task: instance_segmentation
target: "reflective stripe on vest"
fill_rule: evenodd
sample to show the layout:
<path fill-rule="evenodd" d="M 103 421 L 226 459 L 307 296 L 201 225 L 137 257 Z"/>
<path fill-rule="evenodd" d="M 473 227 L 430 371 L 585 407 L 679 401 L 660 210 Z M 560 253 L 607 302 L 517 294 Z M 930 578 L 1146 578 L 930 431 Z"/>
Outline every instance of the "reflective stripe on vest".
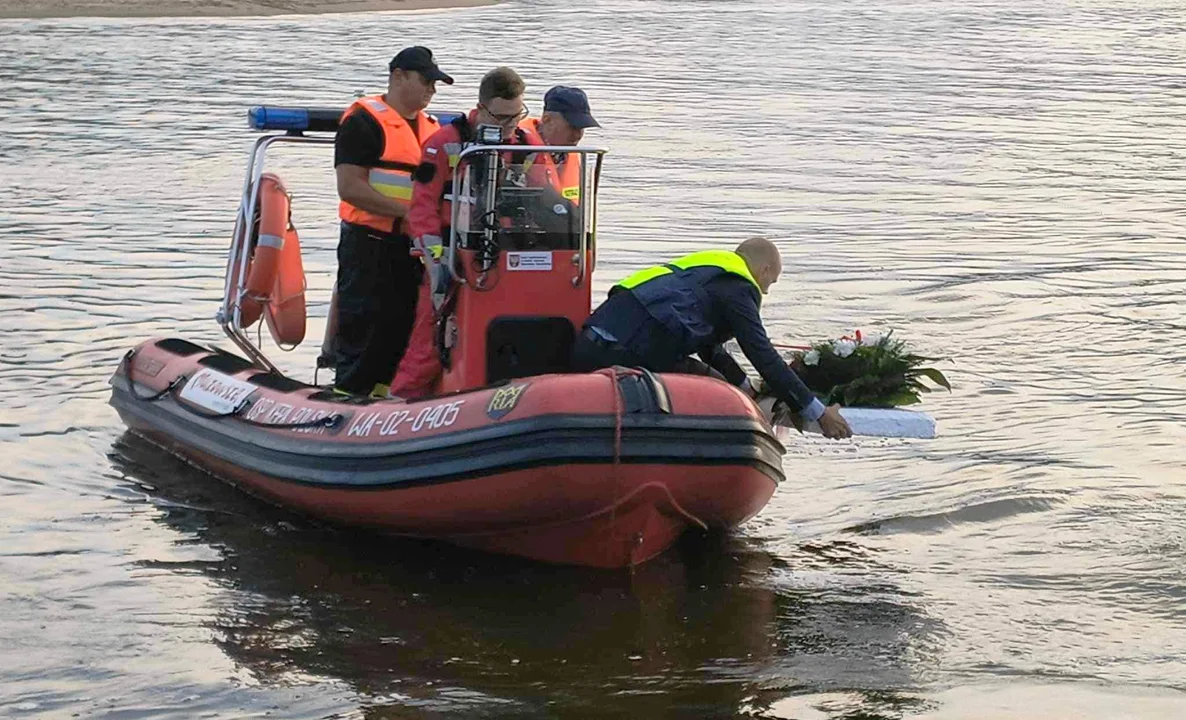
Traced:
<path fill-rule="evenodd" d="M 369 184 L 378 192 L 386 197 L 392 198 L 407 204 L 411 202 L 412 194 L 412 180 L 411 173 L 373 168 L 369 172 Z"/>
<path fill-rule="evenodd" d="M 581 174 L 582 156 L 576 152 L 566 155 L 564 161 L 557 164 L 557 169 L 560 186 L 560 191 L 563 197 L 575 202 L 579 200 L 580 194 Z"/>
<path fill-rule="evenodd" d="M 733 274 L 743 277 L 760 290 L 759 286 L 742 257 L 734 251 L 710 250 L 693 253 L 677 259 L 668 264 L 655 266 L 641 270 L 630 275 L 614 286 L 619 288 L 631 289 L 657 277 L 671 274 L 675 269 L 686 270 L 698 267 L 716 267 Z"/>
<path fill-rule="evenodd" d="M 413 132 L 409 122 L 384 102 L 381 95 L 359 98 L 344 114 L 344 118 L 356 112 L 367 112 L 378 123 L 383 134 L 383 147 L 381 156 L 374 167 L 368 167 L 368 183 L 376 192 L 405 206 L 410 205 L 412 196 L 412 173 L 421 160 L 421 140 L 436 132 L 440 126 L 434 118 L 420 111 L 417 117 L 417 132 Z M 372 213 L 342 201 L 339 205 L 339 214 L 342 220 L 352 224 L 362 225 L 388 233 L 400 230 L 393 217 Z"/>

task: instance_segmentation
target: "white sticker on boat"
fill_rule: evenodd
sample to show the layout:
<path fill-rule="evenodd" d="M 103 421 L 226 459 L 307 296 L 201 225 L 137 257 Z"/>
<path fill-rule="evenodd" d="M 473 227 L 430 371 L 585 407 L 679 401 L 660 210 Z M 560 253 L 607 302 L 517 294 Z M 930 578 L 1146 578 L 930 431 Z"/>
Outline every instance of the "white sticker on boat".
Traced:
<path fill-rule="evenodd" d="M 511 271 L 549 271 L 553 269 L 552 252 L 506 252 L 507 262 L 507 269 Z"/>
<path fill-rule="evenodd" d="M 241 381 L 211 369 L 201 369 L 186 384 L 179 396 L 197 406 L 215 413 L 230 413 L 236 409 L 258 388 L 254 385 Z"/>

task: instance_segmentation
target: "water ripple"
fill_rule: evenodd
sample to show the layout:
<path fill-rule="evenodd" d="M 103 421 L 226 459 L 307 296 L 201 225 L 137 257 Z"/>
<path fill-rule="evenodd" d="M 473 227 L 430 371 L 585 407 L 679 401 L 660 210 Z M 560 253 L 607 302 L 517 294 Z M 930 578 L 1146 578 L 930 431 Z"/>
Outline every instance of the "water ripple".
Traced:
<path fill-rule="evenodd" d="M 4 609 L 0 641 L 23 665 L 0 662 L 1 714 L 368 716 L 407 715 L 528 716 L 964 717 L 969 706 L 988 717 L 1019 717 L 1017 709 L 1077 707 L 1084 717 L 1180 717 L 1186 622 L 1181 612 L 1186 544 L 1182 295 L 1186 292 L 1181 138 L 1186 127 L 1186 11 L 1174 0 L 1125 5 L 1101 0 L 928 2 L 635 0 L 523 0 L 493 7 L 423 13 L 264 18 L 1 21 L 0 188 L 0 420 Z M 864 329 L 893 330 L 949 374 L 956 391 L 926 397 L 941 434 L 931 442 L 791 438 L 785 482 L 769 507 L 734 537 L 681 548 L 630 576 L 610 578 L 329 531 L 264 507 L 161 452 L 128 439 L 106 402 L 108 378 L 128 346 L 155 334 L 225 345 L 213 318 L 250 136 L 243 111 L 257 102 L 344 106 L 357 90 L 376 90 L 394 46 L 413 39 L 430 45 L 459 83 L 440 89 L 438 108 L 468 108 L 482 72 L 510 58 L 527 79 L 532 109 L 553 82 L 584 86 L 604 127 L 587 141 L 608 144 L 595 292 L 656 259 L 765 234 L 784 248 L 786 272 L 763 306 L 771 336 L 790 343 Z M 310 338 L 318 338 L 335 267 L 335 205 L 328 152 L 296 148 L 275 160 L 293 194 L 309 280 Z M 316 341 L 278 359 L 299 378 L 311 375 Z"/>

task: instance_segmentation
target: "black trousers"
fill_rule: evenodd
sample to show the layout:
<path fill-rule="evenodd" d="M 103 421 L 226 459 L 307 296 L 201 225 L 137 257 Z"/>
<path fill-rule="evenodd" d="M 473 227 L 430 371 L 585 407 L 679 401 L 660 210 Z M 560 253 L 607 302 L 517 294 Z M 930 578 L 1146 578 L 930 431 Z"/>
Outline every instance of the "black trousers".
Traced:
<path fill-rule="evenodd" d="M 612 366 L 640 367 L 656 372 L 669 372 L 710 376 L 725 380 L 723 375 L 705 363 L 690 357 L 681 358 L 673 363 L 656 363 L 635 353 L 617 342 L 608 341 L 585 328 L 577 337 L 573 346 L 571 364 L 574 372 L 585 373 Z"/>
<path fill-rule="evenodd" d="M 406 349 L 413 322 L 423 264 L 409 255 L 410 242 L 406 236 L 381 233 L 365 227 L 342 223 L 337 256 L 338 327 L 334 342 L 336 388 L 355 394 L 370 394 L 376 384 L 389 385 Z"/>

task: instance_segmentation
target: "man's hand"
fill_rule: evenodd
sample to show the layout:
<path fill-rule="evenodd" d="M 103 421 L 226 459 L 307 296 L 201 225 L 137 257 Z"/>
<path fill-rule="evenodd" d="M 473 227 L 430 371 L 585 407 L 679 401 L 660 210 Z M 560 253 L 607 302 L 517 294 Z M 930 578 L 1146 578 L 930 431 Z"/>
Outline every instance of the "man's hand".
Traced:
<path fill-rule="evenodd" d="M 817 421 L 824 436 L 830 439 L 843 439 L 851 437 L 852 433 L 851 429 L 848 424 L 839 412 L 840 407 L 837 403 L 826 408 L 823 415 Z"/>
<path fill-rule="evenodd" d="M 760 393 L 760 390 L 757 384 L 747 377 L 740 386 L 740 389 L 744 391 L 751 399 L 757 400 Z"/>

